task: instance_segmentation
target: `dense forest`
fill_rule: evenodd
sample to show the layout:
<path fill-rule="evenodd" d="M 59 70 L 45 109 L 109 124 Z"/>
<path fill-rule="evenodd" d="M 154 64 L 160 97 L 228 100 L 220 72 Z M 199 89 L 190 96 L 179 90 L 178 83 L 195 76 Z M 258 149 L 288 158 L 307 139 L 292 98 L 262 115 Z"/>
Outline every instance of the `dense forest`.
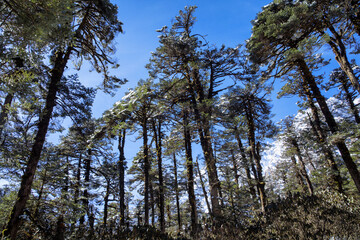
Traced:
<path fill-rule="evenodd" d="M 97 90 L 113 95 L 127 80 L 112 74 L 119 64 L 114 60 L 115 42 L 124 30 L 116 5 L 107 0 L 0 0 L 0 7 L 0 217 L 1 239 L 300 239 L 360 239 L 360 142 L 359 85 L 360 69 L 355 60 L 360 52 L 360 0 L 274 0 L 253 17 L 251 38 L 235 47 L 215 46 L 202 33 L 193 32 L 196 21 L 196 6 L 188 6 L 178 12 L 171 24 L 159 30 L 159 42 L 146 67 L 148 74 L 99 118 L 92 117 L 92 106 Z M 279 98 L 296 97 L 299 111 L 295 114 L 274 123 L 271 99 L 276 84 L 282 88 L 274 94 Z M 68 74 L 70 69 L 80 70 L 84 61 L 103 77 L 98 88 L 86 87 L 76 73 Z M 133 146 L 128 137 L 135 137 L 141 146 L 133 159 L 126 159 L 127 152 Z M 48 137 L 61 132 L 62 138 L 57 142 Z M 69 119 L 72 124 L 62 124 L 64 119 Z"/>

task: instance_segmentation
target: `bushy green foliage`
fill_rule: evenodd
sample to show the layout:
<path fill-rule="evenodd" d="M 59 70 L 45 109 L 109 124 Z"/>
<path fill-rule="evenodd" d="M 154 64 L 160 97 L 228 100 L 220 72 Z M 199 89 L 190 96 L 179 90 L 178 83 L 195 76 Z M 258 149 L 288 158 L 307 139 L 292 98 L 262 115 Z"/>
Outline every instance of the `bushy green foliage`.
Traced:
<path fill-rule="evenodd" d="M 222 222 L 218 223 L 218 227 L 204 229 L 200 236 L 206 239 L 329 239 L 333 238 L 338 239 L 358 239 L 360 236 L 360 205 L 354 199 L 338 193 L 326 191 L 323 191 L 311 196 L 298 194 L 289 196 L 283 199 L 280 199 L 268 205 L 266 210 L 266 214 L 253 215 L 243 219 L 239 219 L 237 223 L 229 221 L 225 218 Z"/>

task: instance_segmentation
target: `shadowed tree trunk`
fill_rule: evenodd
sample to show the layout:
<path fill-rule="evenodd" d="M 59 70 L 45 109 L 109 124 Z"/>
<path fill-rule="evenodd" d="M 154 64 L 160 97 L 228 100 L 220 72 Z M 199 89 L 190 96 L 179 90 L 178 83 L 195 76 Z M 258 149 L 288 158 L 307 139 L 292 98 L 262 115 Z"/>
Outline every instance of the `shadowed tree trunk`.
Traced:
<path fill-rule="evenodd" d="M 204 181 L 203 180 L 201 171 L 199 166 L 198 159 L 196 159 L 196 164 L 199 176 L 200 181 L 204 196 L 208 210 L 208 211 L 210 214 L 211 217 L 212 215 L 211 213 L 212 211 L 208 198 L 208 195 L 206 190 Z"/>
<path fill-rule="evenodd" d="M 194 189 L 193 157 L 192 156 L 191 136 L 188 119 L 187 110 L 183 110 L 183 124 L 184 136 L 184 140 L 186 159 L 187 178 L 188 194 L 189 202 L 191 213 L 191 228 L 192 234 L 195 234 L 197 230 L 197 220 L 196 199 Z"/>
<path fill-rule="evenodd" d="M 65 229 L 66 229 L 64 221 L 63 215 L 61 215 L 58 217 L 56 231 L 54 238 L 54 240 L 64 240 L 65 238 Z"/>
<path fill-rule="evenodd" d="M 219 195 L 220 183 L 217 177 L 217 171 L 216 162 L 212 146 L 211 139 L 210 122 L 209 117 L 211 114 L 210 106 L 204 106 L 208 103 L 205 103 L 205 95 L 203 87 L 201 83 L 199 74 L 198 69 L 194 69 L 190 71 L 188 67 L 185 68 L 186 75 L 186 79 L 188 83 L 188 89 L 190 96 L 190 102 L 191 102 L 197 127 L 198 134 L 200 139 L 200 143 L 204 156 L 209 180 L 210 192 L 210 196 L 212 208 L 212 214 L 215 220 L 221 216 L 221 210 L 219 202 Z M 202 110 L 207 116 L 201 113 L 199 109 L 199 104 L 201 104 L 203 108 L 207 108 Z"/>
<path fill-rule="evenodd" d="M 110 180 L 106 179 L 107 183 L 106 188 L 106 192 L 104 198 L 104 208 L 103 225 L 104 229 L 102 230 L 105 232 L 107 232 L 107 226 L 108 210 L 108 206 L 110 191 Z"/>
<path fill-rule="evenodd" d="M 155 196 L 153 185 L 153 181 L 151 177 L 149 180 L 150 181 L 149 184 L 150 203 L 151 213 L 151 226 L 155 227 L 155 201 L 154 194 Z"/>
<path fill-rule="evenodd" d="M 74 192 L 74 201 L 75 205 L 77 205 L 79 201 L 80 192 L 81 178 L 81 171 L 82 157 L 82 153 L 80 153 L 78 158 L 78 162 L 76 172 L 76 182 Z M 72 223 L 71 226 L 71 230 L 72 232 L 75 228 L 76 223 Z M 74 206 L 73 209 L 74 212 L 78 213 L 78 210 L 76 206 Z M 83 222 L 80 222 L 80 224 L 83 224 Z M 80 219 L 81 221 L 81 218 Z"/>
<path fill-rule="evenodd" d="M 249 165 L 249 161 L 247 157 L 246 156 L 245 150 L 242 143 L 239 133 L 238 129 L 239 128 L 235 127 L 235 137 L 237 141 L 241 156 L 242 159 L 242 163 L 245 170 L 246 175 L 250 193 L 253 199 L 256 199 L 256 192 L 252 182 L 252 180 Z"/>
<path fill-rule="evenodd" d="M 317 107 L 315 105 L 309 91 L 307 91 L 308 102 L 314 118 L 314 121 L 312 121 L 310 115 L 308 116 L 309 118 L 310 123 L 313 130 L 317 139 L 318 139 L 322 152 L 323 152 L 328 164 L 332 171 L 331 174 L 332 182 L 333 180 L 334 189 L 336 189 L 341 193 L 343 193 L 343 189 L 342 184 L 343 186 L 341 175 L 335 160 L 333 153 L 327 143 L 327 135 L 321 125 L 320 119 Z"/>
<path fill-rule="evenodd" d="M 167 226 L 169 227 L 171 226 L 172 218 L 170 207 L 170 204 L 168 204 L 166 205 L 167 219 Z"/>
<path fill-rule="evenodd" d="M 251 157 L 255 163 L 256 169 L 257 170 L 253 173 L 256 177 L 257 183 L 257 187 L 259 195 L 261 206 L 262 212 L 265 213 L 266 201 L 265 184 L 262 173 L 261 158 L 261 157 L 259 153 L 259 141 L 257 144 L 258 146 L 256 146 L 255 131 L 255 127 L 254 123 L 251 103 L 248 103 L 247 106 L 246 112 L 246 116 L 248 127 L 248 138 L 250 149 L 250 153 Z"/>
<path fill-rule="evenodd" d="M 90 205 L 89 210 L 88 216 L 89 228 L 90 228 L 89 233 L 87 239 L 89 240 L 93 239 L 95 231 L 94 225 L 95 223 L 95 219 L 93 206 Z"/>
<path fill-rule="evenodd" d="M 182 231 L 181 230 L 181 216 L 180 211 L 179 194 L 178 182 L 177 167 L 177 162 L 175 152 L 173 152 L 173 158 L 174 172 L 175 190 L 176 205 L 177 211 L 177 216 L 178 228 L 178 232 Z"/>
<path fill-rule="evenodd" d="M 217 178 L 217 171 L 215 159 L 213 155 L 213 150 L 211 145 L 211 141 L 210 130 L 208 121 L 202 122 L 199 112 L 198 114 L 195 114 L 198 126 L 198 131 L 202 148 L 204 155 L 206 165 L 209 179 L 210 191 L 210 196 L 212 208 L 212 213 L 216 219 L 221 213 L 219 201 L 219 182 Z"/>
<path fill-rule="evenodd" d="M 305 187 L 306 188 L 301 175 L 300 172 L 300 171 L 297 164 L 296 159 L 294 156 L 291 156 L 291 159 L 293 166 L 295 170 L 295 175 L 299 185 L 300 185 L 301 188 L 304 193 L 306 192 L 306 191 Z M 286 179 L 284 179 L 284 182 L 286 182 Z"/>
<path fill-rule="evenodd" d="M 299 160 L 300 165 L 300 169 L 299 170 L 302 177 L 304 178 L 308 188 L 310 195 L 313 195 L 313 187 L 309 177 L 306 170 L 305 164 L 303 160 L 302 156 L 298 143 L 295 139 L 292 139 L 291 142 L 292 145 L 295 149 L 296 154 Z"/>
<path fill-rule="evenodd" d="M 144 168 L 144 179 L 145 177 L 144 192 L 145 196 L 144 197 L 144 206 L 145 214 L 144 225 L 149 225 L 149 196 L 150 178 L 149 180 L 150 163 L 148 153 L 148 142 L 147 123 L 147 119 L 145 116 L 142 123 L 142 130 L 143 144 L 143 148 Z"/>
<path fill-rule="evenodd" d="M 158 123 L 156 123 L 156 119 L 154 120 L 153 121 L 153 129 L 155 141 L 156 148 L 156 152 L 158 164 L 158 168 L 159 188 L 159 200 L 160 220 L 160 228 L 161 232 L 165 232 L 165 214 L 164 193 L 163 173 L 162 166 L 162 140 L 161 119 L 158 119 Z"/>
<path fill-rule="evenodd" d="M 124 226 L 125 224 L 125 207 L 126 209 L 125 200 L 125 152 L 124 154 L 125 141 L 126 131 L 127 130 L 123 129 L 119 131 L 118 141 L 119 159 L 118 167 L 119 169 L 119 192 L 120 198 L 119 196 L 120 216 L 120 226 Z"/>
<path fill-rule="evenodd" d="M 238 173 L 238 168 L 236 160 L 234 153 L 234 152 L 232 149 L 230 150 L 232 163 L 233 164 L 233 168 L 232 168 L 236 185 L 237 188 L 239 188 L 239 179 L 240 175 Z"/>
<path fill-rule="evenodd" d="M 90 186 L 90 181 L 91 165 L 92 151 L 93 150 L 89 149 L 86 151 L 88 152 L 88 156 L 85 160 L 85 164 L 84 181 L 85 188 L 83 194 L 83 207 L 85 210 L 88 217 L 89 219 L 91 212 L 90 214 L 89 199 L 89 192 L 88 190 Z M 80 219 L 80 223 L 84 223 L 85 219 L 85 217 L 83 214 Z"/>

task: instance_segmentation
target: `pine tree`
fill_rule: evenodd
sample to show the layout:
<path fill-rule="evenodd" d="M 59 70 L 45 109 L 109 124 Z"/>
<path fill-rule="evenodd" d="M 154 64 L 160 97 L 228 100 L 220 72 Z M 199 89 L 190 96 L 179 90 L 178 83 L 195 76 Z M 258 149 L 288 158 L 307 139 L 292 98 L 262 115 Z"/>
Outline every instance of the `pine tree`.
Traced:
<path fill-rule="evenodd" d="M 179 81 L 184 81 L 186 88 L 191 108 L 193 112 L 202 149 L 206 160 L 207 170 L 210 181 L 210 191 L 213 213 L 215 219 L 221 215 L 221 210 L 219 202 L 219 191 L 220 187 L 217 175 L 216 162 L 213 151 L 211 141 L 211 128 L 212 104 L 215 97 L 222 89 L 218 89 L 224 78 L 228 76 L 233 76 L 237 74 L 238 70 L 238 61 L 237 63 L 238 52 L 238 48 L 227 48 L 223 45 L 220 49 L 213 47 L 204 48 L 195 34 L 191 34 L 195 19 L 194 15 L 195 7 L 186 7 L 184 11 L 180 11 L 171 29 L 163 28 L 160 38 L 160 46 L 153 55 L 149 68 L 153 69 L 149 75 L 165 80 L 176 75 Z"/>
<path fill-rule="evenodd" d="M 276 72 L 276 76 L 281 76 L 293 69 L 297 70 L 303 82 L 303 86 L 309 88 L 312 94 L 312 98 L 315 98 L 326 120 L 328 126 L 332 134 L 337 134 L 339 130 L 338 126 L 332 114 L 329 109 L 325 98 L 322 94 L 310 69 L 306 60 L 306 54 L 309 49 L 306 40 L 308 33 L 304 30 L 292 27 L 299 19 L 291 18 L 285 8 L 281 9 L 287 4 L 283 3 L 281 5 L 271 4 L 257 16 L 257 21 L 253 27 L 253 35 L 247 45 L 252 59 L 257 63 L 269 63 L 271 59 L 276 60 L 272 62 L 269 70 L 272 71 L 276 65 L 281 66 L 280 70 Z M 351 176 L 355 183 L 360 192 L 360 175 L 356 165 L 351 156 L 348 148 L 343 140 L 339 139 L 335 144 L 338 148 Z M 284 17 L 290 20 L 294 20 L 274 30 L 274 26 L 282 21 Z M 265 49 L 260 50 L 261 46 L 266 46 Z M 308 17 L 304 20 L 310 21 Z M 271 35 L 268 35 L 270 30 Z M 272 16 L 270 20 L 269 16 Z"/>

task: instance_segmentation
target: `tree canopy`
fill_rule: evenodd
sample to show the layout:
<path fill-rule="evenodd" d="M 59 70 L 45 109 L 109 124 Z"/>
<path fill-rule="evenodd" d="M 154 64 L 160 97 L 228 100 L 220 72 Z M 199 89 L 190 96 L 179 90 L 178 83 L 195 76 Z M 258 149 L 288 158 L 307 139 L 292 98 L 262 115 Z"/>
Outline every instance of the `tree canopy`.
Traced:
<path fill-rule="evenodd" d="M 106 0 L 24 0 L 5 0 L 0 3 L 0 177 L 0 223 L 2 239 L 298 239 L 356 239 L 360 237 L 359 106 L 359 68 L 355 59 L 359 53 L 359 1 L 274 0 L 254 16 L 250 38 L 233 46 L 213 44 L 205 33 L 197 31 L 197 6 L 188 6 L 178 12 L 170 25 L 158 30 L 158 44 L 145 67 L 147 74 L 119 99 L 115 92 L 126 80 L 122 75 L 114 55 L 119 33 L 123 32 L 122 17 L 116 4 Z M 273 97 L 298 99 L 296 114 L 286 116 L 278 122 L 274 122 Z M 93 117 L 93 102 L 99 90 L 116 97 L 115 103 L 98 118 Z M 102 76 L 97 87 L 89 87 L 88 79 L 79 74 L 83 65 L 89 65 Z M 59 142 L 52 139 L 54 135 L 61 135 Z M 232 28 L 240 28 L 239 24 L 233 23 Z"/>

